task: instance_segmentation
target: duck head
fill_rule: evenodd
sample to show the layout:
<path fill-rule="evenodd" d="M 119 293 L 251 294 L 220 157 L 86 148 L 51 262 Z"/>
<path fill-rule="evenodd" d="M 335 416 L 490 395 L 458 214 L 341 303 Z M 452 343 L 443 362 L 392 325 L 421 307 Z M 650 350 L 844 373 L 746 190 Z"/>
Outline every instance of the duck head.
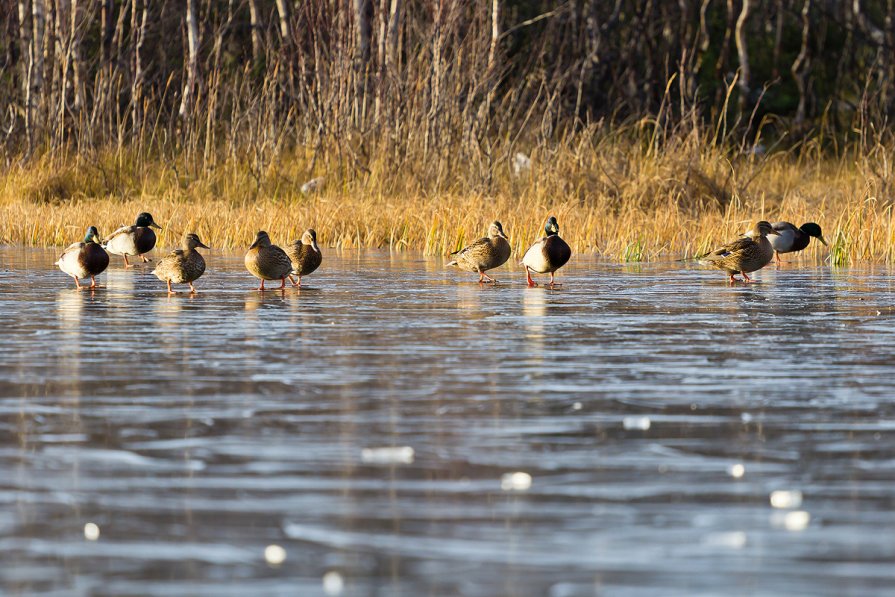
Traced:
<path fill-rule="evenodd" d="M 83 242 L 86 243 L 92 243 L 90 242 L 100 243 L 101 241 L 97 228 L 94 226 L 89 226 L 85 234 Z"/>
<path fill-rule="evenodd" d="M 545 225 L 545 231 L 547 236 L 557 235 L 559 232 L 559 227 L 557 221 L 555 217 L 551 216 L 547 221 Z"/>
<path fill-rule="evenodd" d="M 200 239 L 198 235 L 194 233 L 189 233 L 184 236 L 182 245 L 187 249 L 192 250 L 198 247 L 208 249 L 212 248 L 203 243 Z"/>
<path fill-rule="evenodd" d="M 490 224 L 488 232 L 488 237 L 500 237 L 506 240 L 509 240 L 503 230 L 502 225 L 499 221 L 495 221 Z"/>
<path fill-rule="evenodd" d="M 162 227 L 155 223 L 151 214 L 147 212 L 141 212 L 137 217 L 135 222 L 135 226 L 140 227 L 152 227 L 158 229 Z"/>
<path fill-rule="evenodd" d="M 316 232 L 314 229 L 307 229 L 303 234 L 301 238 L 302 244 L 311 246 L 315 252 L 320 253 L 320 250 L 317 243 Z"/>
<path fill-rule="evenodd" d="M 760 237 L 765 237 L 769 235 L 779 235 L 779 231 L 778 233 L 769 222 L 765 221 L 759 221 L 754 228 L 750 231 L 748 235 L 754 239 Z"/>
<path fill-rule="evenodd" d="M 816 238 L 825 245 L 828 245 L 827 241 L 823 237 L 821 228 L 818 224 L 811 222 L 802 225 L 800 228 L 801 231 L 810 236 Z"/>
<path fill-rule="evenodd" d="M 253 249 L 257 247 L 263 248 L 270 247 L 272 243 L 271 242 L 268 233 L 265 231 L 258 231 L 255 240 L 249 248 L 249 250 Z"/>

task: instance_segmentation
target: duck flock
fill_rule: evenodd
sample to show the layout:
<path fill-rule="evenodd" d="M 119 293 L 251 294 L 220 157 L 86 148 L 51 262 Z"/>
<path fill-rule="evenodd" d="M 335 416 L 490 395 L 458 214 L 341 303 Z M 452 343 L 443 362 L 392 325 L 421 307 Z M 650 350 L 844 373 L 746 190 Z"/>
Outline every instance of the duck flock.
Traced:
<path fill-rule="evenodd" d="M 699 258 L 699 262 L 726 271 L 730 282 L 737 282 L 736 274 L 742 274 L 744 282 L 753 282 L 748 274 L 763 268 L 776 258 L 780 263 L 780 254 L 801 251 L 807 247 L 812 237 L 827 245 L 819 225 L 810 222 L 797 227 L 788 222 L 771 223 L 762 220 L 744 235 Z M 109 253 L 122 256 L 125 268 L 133 267 L 127 257 L 139 257 L 144 263 L 150 261 L 144 256 L 155 247 L 157 238 L 153 228 L 160 229 L 149 212 L 138 214 L 134 225 L 121 227 L 103 240 L 95 226 L 89 226 L 82 242 L 75 243 L 66 248 L 56 263 L 62 271 L 73 278 L 78 289 L 84 288 L 80 281 L 90 277 L 89 289 L 97 287 L 95 277 L 104 271 L 110 263 Z M 287 278 L 295 286 L 301 286 L 301 278 L 315 271 L 323 261 L 314 229 L 309 229 L 284 249 L 272 243 L 267 232 L 259 231 L 245 256 L 246 270 L 261 281 L 258 290 L 265 290 L 264 281 L 281 281 L 279 288 L 284 290 Z M 455 258 L 446 265 L 479 274 L 479 283 L 497 283 L 485 273 L 507 262 L 513 252 L 500 221 L 495 221 L 489 227 L 488 234 L 451 255 Z M 536 241 L 525 253 L 521 263 L 525 268 L 528 287 L 538 286 L 531 274 L 550 274 L 549 288 L 556 286 L 555 273 L 571 258 L 571 248 L 559 235 L 559 224 L 552 215 L 545 224 L 545 236 Z M 174 293 L 172 284 L 189 284 L 191 294 L 197 292 L 193 284 L 205 272 L 206 263 L 198 248 L 209 249 L 194 232 L 184 235 L 181 248 L 170 253 L 159 262 L 152 273 L 167 285 L 168 293 Z"/>

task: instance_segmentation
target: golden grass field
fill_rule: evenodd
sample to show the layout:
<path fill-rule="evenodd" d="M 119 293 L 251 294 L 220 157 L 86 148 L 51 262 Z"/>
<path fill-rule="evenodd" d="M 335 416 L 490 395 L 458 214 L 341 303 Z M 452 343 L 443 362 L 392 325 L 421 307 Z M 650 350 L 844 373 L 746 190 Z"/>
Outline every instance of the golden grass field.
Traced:
<path fill-rule="evenodd" d="M 856 261 L 895 262 L 895 226 L 891 200 L 893 152 L 879 146 L 858 159 L 854 151 L 841 158 L 825 157 L 807 147 L 763 156 L 702 148 L 699 142 L 688 138 L 659 149 L 611 137 L 532 152 L 532 170 L 514 175 L 509 157 L 494 169 L 486 185 L 480 172 L 460 166 L 449 172 L 391 166 L 386 159 L 371 164 L 364 176 L 338 177 L 327 173 L 325 162 L 282 153 L 258 172 L 231 158 L 193 172 L 186 165 L 110 152 L 89 157 L 44 158 L 8 168 L 0 177 L 0 243 L 59 247 L 81 239 L 87 225 L 97 225 L 101 235 L 132 222 L 139 211 L 149 211 L 162 226 L 160 247 L 175 247 L 184 232 L 197 232 L 211 247 L 236 250 L 250 245 L 257 230 L 267 230 L 276 244 L 297 239 L 304 228 L 315 227 L 322 246 L 339 248 L 378 247 L 445 255 L 484 233 L 490 220 L 502 221 L 518 255 L 541 234 L 544 221 L 551 214 L 558 218 L 562 235 L 577 253 L 592 253 L 608 259 L 627 262 L 692 257 L 736 236 L 758 219 L 819 222 L 831 247 L 812 242 L 804 258 L 841 265 Z M 322 190 L 304 195 L 300 185 L 314 176 L 326 177 Z"/>

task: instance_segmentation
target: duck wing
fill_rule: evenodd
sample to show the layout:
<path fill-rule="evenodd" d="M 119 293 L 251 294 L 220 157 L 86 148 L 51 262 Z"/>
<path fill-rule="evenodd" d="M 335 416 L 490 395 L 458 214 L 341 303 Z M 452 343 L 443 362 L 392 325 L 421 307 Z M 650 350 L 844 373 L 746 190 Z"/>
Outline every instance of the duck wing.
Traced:
<path fill-rule="evenodd" d="M 755 241 L 748 237 L 742 237 L 727 243 L 700 258 L 702 260 L 708 262 L 720 261 L 746 252 L 756 247 Z"/>
<path fill-rule="evenodd" d="M 451 253 L 459 258 L 466 255 L 473 254 L 489 245 L 490 239 L 486 237 L 483 237 L 466 246 L 458 251 Z"/>

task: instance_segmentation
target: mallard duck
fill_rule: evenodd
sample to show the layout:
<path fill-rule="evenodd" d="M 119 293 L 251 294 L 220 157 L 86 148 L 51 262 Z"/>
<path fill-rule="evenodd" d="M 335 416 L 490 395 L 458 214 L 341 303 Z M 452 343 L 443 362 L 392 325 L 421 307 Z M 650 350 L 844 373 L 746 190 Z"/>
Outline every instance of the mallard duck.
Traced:
<path fill-rule="evenodd" d="M 316 233 L 314 229 L 308 229 L 303 234 L 300 239 L 295 241 L 286 247 L 286 253 L 291 261 L 292 267 L 289 278 L 294 286 L 301 286 L 301 276 L 307 275 L 315 271 L 320 265 L 322 261 L 322 254 L 317 244 Z M 292 276 L 298 276 L 297 281 Z"/>
<path fill-rule="evenodd" d="M 786 222 L 776 222 L 771 225 L 777 231 L 778 235 L 768 239 L 775 251 L 776 262 L 781 263 L 780 254 L 784 253 L 797 252 L 803 250 L 808 246 L 811 237 L 817 238 L 822 244 L 827 245 L 827 241 L 823 238 L 821 227 L 817 224 L 812 222 L 806 223 L 797 228 L 792 223 Z"/>
<path fill-rule="evenodd" d="M 487 237 L 480 238 L 464 248 L 451 254 L 457 257 L 446 265 L 455 266 L 462 270 L 480 274 L 479 283 L 488 282 L 497 283 L 494 279 L 486 275 L 485 271 L 496 268 L 504 264 L 509 258 L 512 250 L 507 238 L 499 221 L 494 221 L 489 227 Z"/>
<path fill-rule="evenodd" d="M 55 264 L 59 266 L 60 270 L 74 278 L 77 288 L 82 289 L 79 280 L 90 277 L 91 281 L 90 289 L 96 287 L 95 276 L 105 271 L 109 264 L 109 256 L 99 243 L 100 238 L 96 227 L 90 226 L 87 230 L 83 241 L 71 245 L 64 250 L 59 259 Z"/>
<path fill-rule="evenodd" d="M 279 247 L 271 243 L 268 233 L 264 231 L 258 231 L 255 240 L 249 248 L 244 260 L 247 270 L 261 281 L 258 290 L 265 291 L 264 284 L 265 280 L 281 280 L 282 284 L 278 289 L 285 289 L 285 281 L 292 270 L 292 264 L 288 255 Z"/>
<path fill-rule="evenodd" d="M 133 226 L 125 226 L 118 229 L 105 239 L 103 247 L 111 253 L 123 256 L 126 269 L 133 266 L 128 262 L 128 256 L 139 256 L 143 263 L 150 261 L 143 255 L 153 249 L 156 243 L 156 235 L 151 228 L 162 229 L 155 223 L 151 214 L 144 212 L 138 215 Z"/>
<path fill-rule="evenodd" d="M 568 262 L 571 256 L 571 249 L 565 241 L 558 236 L 559 228 L 556 218 L 551 216 L 545 224 L 546 236 L 535 242 L 526 252 L 521 263 L 526 267 L 527 282 L 530 287 L 538 286 L 531 278 L 531 273 L 550 273 L 550 287 L 556 286 L 554 279 L 556 271 Z"/>
<path fill-rule="evenodd" d="M 168 293 L 173 293 L 172 283 L 176 284 L 189 283 L 191 293 L 197 293 L 192 283 L 204 274 L 206 266 L 205 260 L 195 248 L 199 247 L 209 249 L 195 233 L 189 233 L 184 236 L 181 249 L 176 249 L 161 260 L 152 272 L 157 278 L 167 283 Z"/>
<path fill-rule="evenodd" d="M 767 236 L 780 234 L 766 221 L 760 221 L 745 236 L 730 242 L 700 258 L 701 264 L 714 266 L 727 272 L 731 282 L 737 281 L 735 274 L 742 274 L 745 282 L 753 281 L 747 274 L 758 270 L 770 263 L 774 255 L 774 250 Z"/>

